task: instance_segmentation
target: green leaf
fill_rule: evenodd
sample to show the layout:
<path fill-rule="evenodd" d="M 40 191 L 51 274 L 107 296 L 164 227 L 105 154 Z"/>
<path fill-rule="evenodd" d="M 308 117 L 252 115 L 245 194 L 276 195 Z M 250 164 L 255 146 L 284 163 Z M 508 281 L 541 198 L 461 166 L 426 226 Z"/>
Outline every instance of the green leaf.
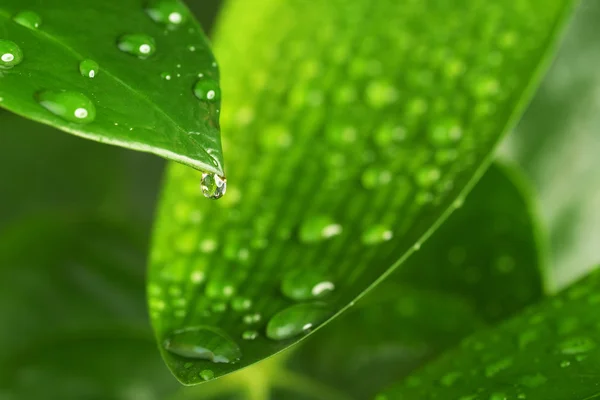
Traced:
<path fill-rule="evenodd" d="M 441 358 L 410 377 L 402 384 L 392 388 L 380 399 L 418 399 L 429 398 L 452 399 L 477 399 L 580 400 L 596 398 L 600 393 L 597 376 L 600 365 L 600 347 L 598 341 L 600 330 L 600 318 L 598 312 L 600 301 L 600 273 L 596 272 L 556 297 L 549 299 L 496 328 L 476 334 L 463 342 L 461 346 L 447 353 Z M 444 377 L 455 376 L 451 383 L 444 384 Z"/>
<path fill-rule="evenodd" d="M 193 16 L 179 0 L 148 0 L 143 7 L 139 0 L 83 1 L 47 0 L 41 5 L 36 0 L 5 0 L 0 8 L 0 53 L 8 62 L 0 62 L 0 106 L 31 119 L 89 139 L 155 154 L 205 171 L 223 175 L 218 116 L 220 105 L 219 74 L 207 41 Z M 205 91 L 194 90 L 200 84 Z"/>
<path fill-rule="evenodd" d="M 273 340 L 316 328 L 327 319 L 322 311 L 324 302 L 329 317 L 341 312 L 419 247 L 488 164 L 490 153 L 504 131 L 518 117 L 573 2 L 565 0 L 515 0 L 494 4 L 463 0 L 461 6 L 442 0 L 428 2 L 368 1 L 334 1 L 315 4 L 297 0 L 283 2 L 271 0 L 255 4 L 240 0 L 229 3 L 215 41 L 223 69 L 225 147 L 236 161 L 229 171 L 229 193 L 221 202 L 200 202 L 199 174 L 176 164 L 170 167 L 156 226 L 149 277 L 149 304 L 153 323 L 165 360 L 178 379 L 188 385 L 202 382 L 201 371 L 210 369 L 217 377 L 277 353 L 306 336 L 301 334 L 285 340 Z M 306 313 L 271 318 L 299 302 L 295 294 L 282 295 L 282 282 L 292 273 L 300 294 L 310 292 L 317 302 Z M 195 329 L 202 333 L 180 346 L 198 348 L 194 359 L 184 358 L 163 348 L 175 332 Z M 236 364 L 204 360 L 207 346 L 240 346 L 242 357 Z M 204 326 L 219 330 L 222 344 L 206 337 Z M 269 332 L 285 331 L 289 334 L 264 336 L 266 326 Z"/>
<path fill-rule="evenodd" d="M 600 31 L 595 27 L 600 17 L 600 3 L 593 0 L 584 0 L 578 8 L 566 34 L 557 58 L 515 132 L 503 148 L 503 153 L 520 164 L 539 194 L 543 221 L 549 232 L 553 277 L 550 283 L 554 290 L 560 289 L 585 273 L 590 266 L 600 263 L 597 238 L 600 234 L 600 208 L 598 204 L 600 160 L 600 142 L 596 133 L 600 128 L 600 116 L 597 111 L 600 100 L 600 70 L 595 67 L 600 61 Z"/>
<path fill-rule="evenodd" d="M 144 274 L 147 239 L 162 164 L 158 158 L 108 146 L 102 146 L 70 136 L 6 112 L 0 112 L 0 123 L 5 134 L 0 136 L 0 146 L 5 154 L 0 159 L 0 179 L 4 182 L 0 212 L 0 341 L 0 398 L 15 400 L 45 399 L 60 400 L 140 398 L 172 393 L 177 383 L 168 373 L 158 353 L 145 311 L 144 297 L 145 287 Z"/>
<path fill-rule="evenodd" d="M 486 326 L 486 322 L 509 316 L 542 297 L 540 265 L 543 260 L 538 254 L 536 217 L 532 215 L 529 200 L 530 194 L 517 171 L 508 166 L 493 164 L 468 196 L 463 207 L 457 210 L 418 252 L 408 259 L 405 265 L 343 315 L 297 347 L 247 369 L 201 387 L 196 391 L 182 391 L 182 395 L 208 398 L 232 391 L 242 397 L 253 390 L 252 382 L 259 382 L 263 391 L 286 390 L 287 395 L 273 398 L 298 399 L 304 395 L 312 399 L 372 398 L 376 393 L 456 344 L 465 337 Z M 492 296 L 504 293 L 494 299 L 493 307 L 489 307 Z"/>

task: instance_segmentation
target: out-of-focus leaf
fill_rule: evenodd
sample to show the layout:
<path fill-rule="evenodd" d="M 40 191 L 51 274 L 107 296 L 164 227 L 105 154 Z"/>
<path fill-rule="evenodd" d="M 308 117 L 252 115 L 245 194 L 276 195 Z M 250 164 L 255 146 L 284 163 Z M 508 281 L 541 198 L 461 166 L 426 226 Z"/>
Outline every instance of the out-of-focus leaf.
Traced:
<path fill-rule="evenodd" d="M 424 245 L 420 251 L 409 258 L 405 265 L 338 319 L 294 349 L 237 373 L 187 392 L 201 399 L 213 398 L 214 394 L 232 393 L 246 400 L 252 382 L 261 382 L 260 387 L 274 399 L 369 399 L 382 389 L 454 345 L 486 324 L 509 316 L 541 298 L 542 292 L 535 217 L 531 211 L 529 192 L 515 170 L 507 166 L 493 165 L 469 195 L 466 201 Z"/>
<path fill-rule="evenodd" d="M 223 175 L 218 115 L 220 106 L 219 76 L 216 63 L 201 29 L 188 9 L 178 0 L 127 0 L 83 1 L 47 0 L 41 3 L 35 0 L 3 0 L 0 9 L 0 106 L 31 119 L 89 139 L 155 154 L 205 171 Z"/>
<path fill-rule="evenodd" d="M 550 232 L 553 272 L 551 284 L 555 290 L 568 284 L 584 273 L 589 266 L 600 263 L 598 240 L 600 233 L 600 180 L 597 175 L 600 170 L 600 112 L 600 69 L 596 67 L 600 62 L 600 30 L 596 27 L 600 16 L 600 3 L 594 0 L 583 0 L 567 30 L 565 39 L 556 59 L 528 110 L 503 149 L 503 154 L 519 163 L 535 186 L 540 198 L 541 214 L 544 223 Z"/>
<path fill-rule="evenodd" d="M 148 232 L 160 174 L 160 160 L 143 154 L 84 141 L 4 112 L 0 117 L 0 125 L 6 129 L 0 137 L 1 148 L 7 153 L 0 160 L 2 191 L 0 209 L 0 399 L 27 400 L 42 398 L 51 400 L 152 399 L 172 392 L 177 383 L 169 374 L 157 352 L 144 307 L 144 271 Z"/>
<path fill-rule="evenodd" d="M 494 329 L 484 331 L 466 339 L 461 345 L 410 377 L 402 384 L 387 391 L 380 399 L 408 400 L 429 398 L 481 400 L 485 399 L 574 400 L 594 399 L 599 396 L 598 374 L 600 370 L 600 347 L 598 341 L 600 330 L 600 315 L 597 308 L 600 303 L 600 273 L 596 272 L 589 277 L 574 285 L 563 293 L 529 309 L 521 315 Z"/>
<path fill-rule="evenodd" d="M 201 202 L 198 173 L 175 164 L 170 169 L 155 231 L 149 286 L 149 303 L 154 327 L 167 364 L 183 384 L 202 383 L 201 371 L 211 370 L 216 378 L 281 351 L 342 310 L 393 269 L 428 236 L 489 163 L 489 155 L 503 132 L 519 115 L 573 2 L 568 0 L 514 0 L 490 3 L 477 0 L 447 1 L 341 1 L 317 2 L 268 0 L 258 3 L 239 0 L 230 2 L 215 40 L 223 68 L 224 111 L 223 122 L 227 148 L 235 162 L 228 171 L 230 187 L 226 198 L 216 203 Z M 282 280 L 293 282 L 283 290 L 294 300 L 282 295 Z M 324 298 L 313 299 L 334 286 L 335 290 Z"/>

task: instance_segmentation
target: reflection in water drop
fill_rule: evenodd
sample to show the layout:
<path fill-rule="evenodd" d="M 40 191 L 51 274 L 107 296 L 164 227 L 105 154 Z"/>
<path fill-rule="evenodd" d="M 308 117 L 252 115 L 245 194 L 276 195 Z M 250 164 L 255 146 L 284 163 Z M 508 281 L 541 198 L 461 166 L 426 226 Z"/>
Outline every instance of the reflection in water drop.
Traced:
<path fill-rule="evenodd" d="M 217 174 L 211 173 L 203 173 L 202 176 L 201 187 L 203 195 L 207 198 L 214 199 L 218 199 L 224 196 L 226 192 L 227 186 L 227 182 L 226 178 L 222 177 Z"/>
<path fill-rule="evenodd" d="M 84 124 L 95 121 L 96 111 L 94 103 L 86 96 L 78 92 L 66 91 L 53 91 L 48 90 L 37 93 L 36 98 L 39 103 L 46 109 L 56 115 L 69 122 Z"/>
<path fill-rule="evenodd" d="M 163 344 L 165 349 L 174 354 L 187 358 L 208 360 L 217 363 L 231 363 L 240 359 L 242 355 L 239 346 L 223 332 L 217 328 L 200 326 L 175 331 L 164 340 Z"/>

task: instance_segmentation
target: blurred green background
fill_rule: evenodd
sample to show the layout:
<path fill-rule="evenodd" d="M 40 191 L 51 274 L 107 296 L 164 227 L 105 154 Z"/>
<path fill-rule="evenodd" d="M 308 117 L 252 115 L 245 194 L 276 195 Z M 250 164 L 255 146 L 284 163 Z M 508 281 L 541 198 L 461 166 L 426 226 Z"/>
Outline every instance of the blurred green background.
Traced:
<path fill-rule="evenodd" d="M 156 157 L 86 141 L 0 111 L 0 147 L 4 151 L 0 163 L 0 328 L 0 400 L 27 399 L 128 399 L 143 400 L 171 398 L 179 388 L 160 358 L 147 320 L 144 289 L 145 263 L 154 207 L 160 185 L 164 162 Z M 600 31 L 596 28 L 600 15 L 600 3 L 595 0 L 584 0 L 577 11 L 554 63 L 522 120 L 500 149 L 499 157 L 510 159 L 519 164 L 535 188 L 540 215 L 547 231 L 547 247 L 552 267 L 551 284 L 554 289 L 562 287 L 586 271 L 581 268 L 600 262 L 598 242 L 600 227 L 600 111 Z M 189 0 L 189 4 L 208 32 L 222 3 L 216 0 Z"/>

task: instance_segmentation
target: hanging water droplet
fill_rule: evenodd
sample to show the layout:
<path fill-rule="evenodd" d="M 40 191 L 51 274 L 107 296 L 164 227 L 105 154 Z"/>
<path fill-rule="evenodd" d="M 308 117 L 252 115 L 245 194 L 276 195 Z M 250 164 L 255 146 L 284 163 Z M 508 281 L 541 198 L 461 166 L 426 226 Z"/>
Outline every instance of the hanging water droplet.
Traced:
<path fill-rule="evenodd" d="M 193 89 L 194 94 L 199 100 L 214 102 L 220 100 L 220 89 L 218 84 L 216 81 L 208 79 L 199 79 Z"/>
<path fill-rule="evenodd" d="M 94 78 L 98 73 L 99 69 L 99 67 L 98 63 L 93 60 L 89 59 L 87 59 L 80 62 L 79 69 L 82 76 L 90 78 Z"/>
<path fill-rule="evenodd" d="M 214 199 L 218 199 L 224 196 L 226 192 L 227 186 L 227 182 L 226 178 L 222 177 L 217 174 L 212 173 L 203 173 L 202 178 L 201 187 L 203 195 L 207 198 Z"/>
<path fill-rule="evenodd" d="M 150 0 L 147 4 L 145 11 L 155 22 L 171 26 L 178 26 L 184 24 L 188 18 L 188 11 L 179 0 Z"/>
<path fill-rule="evenodd" d="M 118 48 L 122 51 L 135 56 L 141 59 L 145 59 L 153 55 L 156 51 L 156 47 L 155 40 L 150 36 L 143 34 L 127 34 L 120 37 L 117 42 Z"/>
<path fill-rule="evenodd" d="M 202 370 L 199 375 L 204 381 L 208 381 L 214 379 L 214 373 L 212 370 L 208 370 L 208 369 L 206 370 Z"/>
<path fill-rule="evenodd" d="M 330 293 L 335 289 L 335 285 L 321 273 L 310 269 L 305 268 L 292 270 L 286 273 L 281 283 L 281 290 L 284 295 L 292 300 L 301 301 L 322 297 Z"/>
<path fill-rule="evenodd" d="M 11 41 L 7 40 L 0 39 L 0 68 L 11 68 L 19 64 L 23 61 L 23 54 L 21 48 L 15 43 Z"/>
<path fill-rule="evenodd" d="M 318 215 L 305 220 L 300 228 L 299 237 L 302 242 L 308 243 L 312 243 L 339 235 L 343 230 L 341 225 L 336 223 L 331 217 L 323 215 Z"/>
<path fill-rule="evenodd" d="M 16 14 L 13 18 L 15 22 L 25 27 L 32 29 L 36 29 L 40 27 L 42 22 L 41 17 L 36 13 L 32 11 L 25 10 Z"/>
<path fill-rule="evenodd" d="M 250 309 L 252 305 L 252 300 L 248 298 L 242 297 L 236 297 L 231 301 L 231 305 L 234 310 L 239 312 L 241 311 L 245 311 Z"/>
<path fill-rule="evenodd" d="M 95 121 L 96 111 L 94 103 L 86 96 L 78 92 L 66 91 L 52 91 L 48 90 L 37 93 L 36 97 L 37 101 L 45 108 L 52 113 L 67 121 L 71 122 L 85 124 Z"/>
<path fill-rule="evenodd" d="M 393 237 L 393 233 L 387 226 L 381 225 L 374 225 L 363 232 L 361 236 L 361 240 L 363 244 L 368 245 L 375 245 L 387 241 L 391 240 Z"/>
<path fill-rule="evenodd" d="M 165 339 L 163 344 L 166 350 L 174 354 L 187 358 L 207 360 L 217 363 L 231 363 L 240 359 L 242 355 L 239 346 L 223 332 L 216 328 L 200 326 L 179 330 L 174 332 Z"/>
<path fill-rule="evenodd" d="M 242 338 L 245 340 L 255 340 L 258 336 L 258 332 L 253 330 L 243 331 Z"/>
<path fill-rule="evenodd" d="M 302 304 L 297 304 L 280 311 L 269 320 L 266 331 L 267 337 L 274 340 L 283 340 L 291 338 L 306 332 L 317 326 L 326 320 L 331 315 L 331 311 L 326 307 L 324 303 L 306 303 Z"/>

